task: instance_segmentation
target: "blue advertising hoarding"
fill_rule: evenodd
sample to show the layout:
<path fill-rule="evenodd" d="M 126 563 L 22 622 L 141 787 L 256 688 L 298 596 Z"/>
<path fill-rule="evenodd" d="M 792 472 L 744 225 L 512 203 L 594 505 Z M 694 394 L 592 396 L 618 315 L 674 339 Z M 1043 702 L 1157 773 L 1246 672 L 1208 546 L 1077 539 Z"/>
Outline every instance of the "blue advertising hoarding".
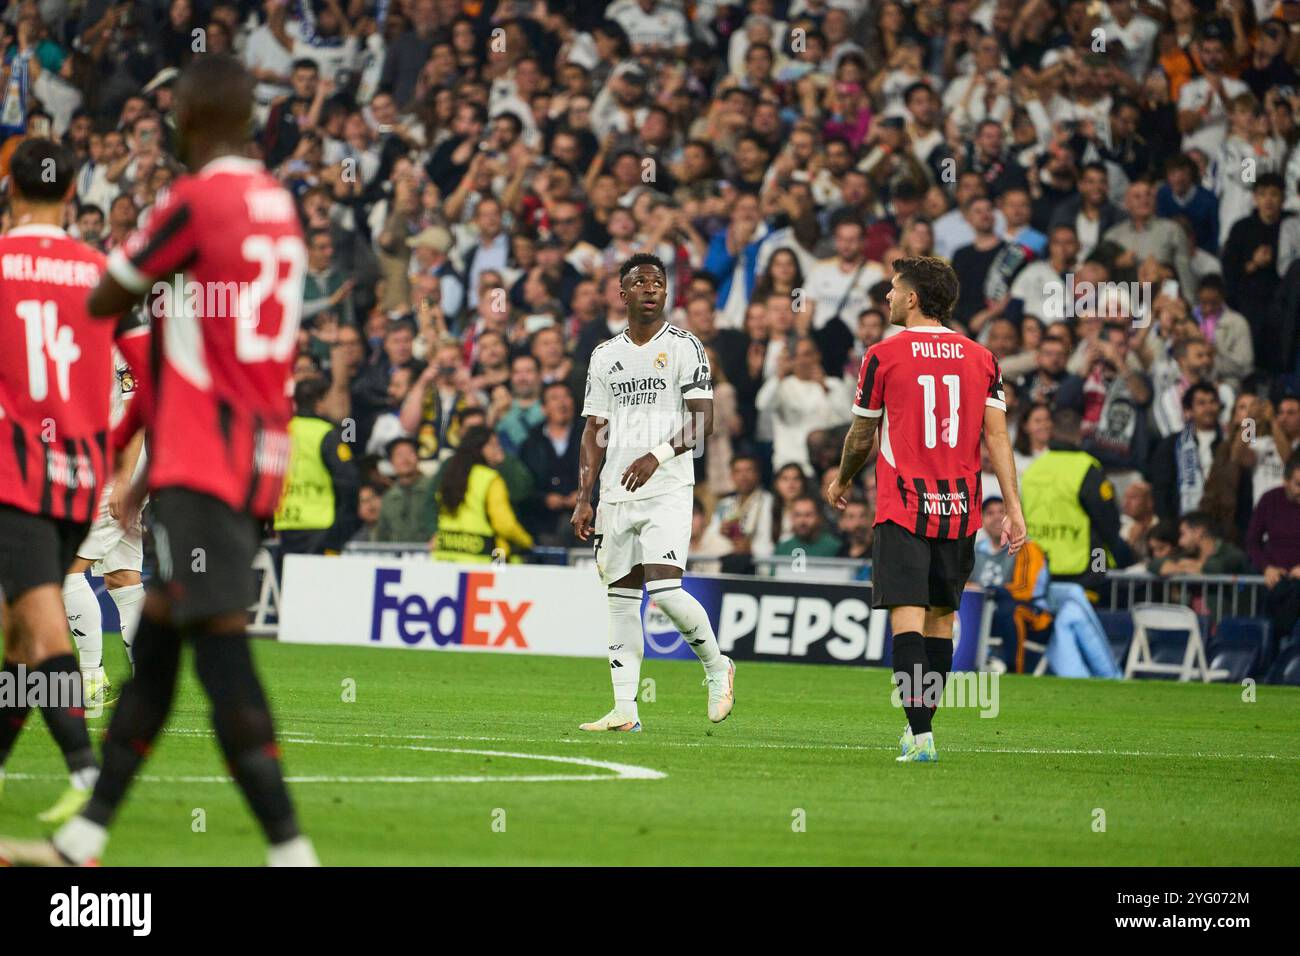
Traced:
<path fill-rule="evenodd" d="M 711 621 L 723 652 L 740 660 L 766 660 L 887 667 L 892 652 L 886 612 L 878 611 L 872 620 L 870 584 L 806 582 L 767 577 L 687 574 L 682 586 L 702 604 Z M 646 658 L 694 659 L 693 652 L 647 594 L 642 603 Z M 959 609 L 957 631 L 972 636 L 970 641 L 958 641 L 954 657 L 954 670 L 974 670 L 983 598 L 981 591 L 966 591 Z"/>

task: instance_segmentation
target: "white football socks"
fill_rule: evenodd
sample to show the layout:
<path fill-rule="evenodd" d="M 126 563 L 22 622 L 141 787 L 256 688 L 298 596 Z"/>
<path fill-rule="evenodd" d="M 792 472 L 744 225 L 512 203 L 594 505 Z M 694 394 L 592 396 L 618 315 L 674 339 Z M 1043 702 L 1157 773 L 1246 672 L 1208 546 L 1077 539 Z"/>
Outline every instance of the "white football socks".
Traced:
<path fill-rule="evenodd" d="M 93 860 L 99 860 L 102 856 L 108 840 L 108 832 L 104 827 L 90 821 L 81 816 L 75 816 L 55 833 L 52 838 L 53 845 L 65 857 L 75 864 L 83 865 Z"/>
<path fill-rule="evenodd" d="M 75 789 L 82 791 L 92 791 L 100 774 L 99 766 L 91 766 L 70 773 L 70 785 Z"/>
<path fill-rule="evenodd" d="M 641 590 L 631 588 L 609 588 L 607 594 L 609 630 L 608 649 L 616 711 L 634 720 L 639 719 L 637 702 L 641 666 L 644 654 L 644 638 L 641 615 Z"/>
<path fill-rule="evenodd" d="M 306 837 L 301 835 L 283 843 L 269 846 L 267 859 L 269 867 L 319 867 L 320 864 L 311 841 Z"/>
<path fill-rule="evenodd" d="M 68 622 L 79 653 L 80 668 L 84 672 L 102 667 L 102 654 L 103 640 L 101 608 L 87 577 L 84 573 L 65 575 L 62 594 Z"/>
<path fill-rule="evenodd" d="M 129 660 L 134 668 L 133 642 L 138 629 L 145 597 L 145 592 L 142 583 L 108 591 L 118 610 L 121 624 L 121 636 Z"/>
<path fill-rule="evenodd" d="M 695 598 L 682 588 L 680 579 L 665 579 L 649 582 L 646 587 L 655 603 L 668 617 L 703 664 L 706 672 L 713 673 L 727 668 L 727 660 L 722 655 L 706 611 Z"/>

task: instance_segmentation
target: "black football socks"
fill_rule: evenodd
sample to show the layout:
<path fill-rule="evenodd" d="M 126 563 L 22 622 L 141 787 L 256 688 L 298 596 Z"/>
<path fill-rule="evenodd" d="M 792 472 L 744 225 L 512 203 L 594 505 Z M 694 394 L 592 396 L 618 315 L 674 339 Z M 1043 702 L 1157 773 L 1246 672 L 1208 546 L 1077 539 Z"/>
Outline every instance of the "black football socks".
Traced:
<path fill-rule="evenodd" d="M 47 688 L 74 687 L 78 690 L 72 701 L 55 701 L 52 689 L 50 698 L 39 708 L 52 736 L 62 753 L 69 772 L 73 776 L 74 784 L 87 788 L 93 784 L 97 762 L 86 725 L 84 702 L 82 695 L 82 679 L 77 659 L 71 652 L 46 659 L 35 668 L 36 672 L 43 674 Z"/>
<path fill-rule="evenodd" d="M 103 744 L 103 767 L 92 797 L 82 815 L 103 827 L 108 826 L 125 796 L 138 769 L 148 756 L 170 710 L 179 672 L 181 645 L 180 633 L 170 624 L 152 619 L 146 614 L 141 619 L 134 643 L 136 673 L 124 686 L 111 720 Z"/>
<path fill-rule="evenodd" d="M 2 769 L 29 713 L 29 709 L 25 704 L 19 707 L 18 702 L 24 696 L 19 694 L 20 676 L 18 665 L 6 659 L 3 664 L 4 683 L 11 685 L 13 689 L 12 698 L 9 702 L 0 704 L 0 769 Z"/>
<path fill-rule="evenodd" d="M 246 632 L 197 634 L 194 641 L 197 673 L 212 703 L 213 726 L 231 772 L 270 843 L 276 846 L 299 836 L 295 813 L 283 778 L 270 710 L 254 668 Z"/>
<path fill-rule="evenodd" d="M 924 640 L 929 667 L 926 673 L 927 686 L 933 686 L 931 701 L 933 712 L 940 705 L 947 678 L 952 668 L 953 650 L 953 642 L 951 638 L 927 637 Z"/>
<path fill-rule="evenodd" d="M 925 677 L 929 667 L 925 640 L 920 632 L 904 632 L 893 635 L 893 646 L 892 661 L 895 683 L 899 690 L 901 700 L 911 731 L 915 735 L 931 732 L 932 712 L 926 704 Z"/>

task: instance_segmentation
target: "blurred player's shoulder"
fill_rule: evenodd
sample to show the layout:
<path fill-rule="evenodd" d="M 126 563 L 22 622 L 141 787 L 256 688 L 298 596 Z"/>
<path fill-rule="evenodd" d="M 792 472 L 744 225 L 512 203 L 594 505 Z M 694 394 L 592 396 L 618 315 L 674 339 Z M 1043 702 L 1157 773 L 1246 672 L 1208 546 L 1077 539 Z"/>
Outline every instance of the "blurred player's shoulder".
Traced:
<path fill-rule="evenodd" d="M 297 210 L 292 194 L 266 170 L 261 161 L 245 157 L 223 156 L 210 162 L 183 182 L 189 199 L 227 215 L 243 210 L 251 222 L 258 224 L 293 223 L 298 221 Z"/>

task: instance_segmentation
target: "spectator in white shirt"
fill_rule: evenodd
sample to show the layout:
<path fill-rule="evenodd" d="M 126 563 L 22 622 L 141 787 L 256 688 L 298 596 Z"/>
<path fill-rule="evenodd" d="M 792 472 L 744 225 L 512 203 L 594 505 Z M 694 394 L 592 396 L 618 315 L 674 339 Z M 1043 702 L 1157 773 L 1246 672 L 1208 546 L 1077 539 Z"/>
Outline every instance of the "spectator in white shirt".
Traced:
<path fill-rule="evenodd" d="M 1205 31 L 1197 42 L 1203 74 L 1188 81 L 1181 88 L 1178 100 L 1178 126 L 1183 133 L 1182 148 L 1185 153 L 1194 148 L 1199 149 L 1209 156 L 1217 156 L 1227 134 L 1227 117 L 1229 104 L 1237 96 L 1250 90 L 1245 83 L 1224 73 L 1227 51 L 1217 23 L 1211 22 L 1204 27 Z"/>
<path fill-rule="evenodd" d="M 291 94 L 290 79 L 293 60 L 296 27 L 287 22 L 287 5 L 281 0 L 263 0 L 265 22 L 250 33 L 243 52 L 243 61 L 257 83 L 254 94 L 256 104 L 263 112 L 275 98 Z"/>
<path fill-rule="evenodd" d="M 811 432 L 844 424 L 850 420 L 853 391 L 845 379 L 825 375 L 820 351 L 810 336 L 798 339 L 792 356 L 788 355 L 781 360 L 777 376 L 768 379 L 758 393 L 756 403 L 757 410 L 772 412 L 773 440 L 773 462 L 782 465 L 795 462 L 807 475 L 813 473 L 806 440 Z"/>
<path fill-rule="evenodd" d="M 732 544 L 732 553 L 762 558 L 770 556 L 774 549 L 772 530 L 773 508 L 773 494 L 761 486 L 761 469 L 757 459 L 747 455 L 738 455 L 731 462 L 731 477 L 735 492 L 718 500 L 710 526 Z"/>
<path fill-rule="evenodd" d="M 1136 79 L 1141 80 L 1146 74 L 1159 30 L 1157 24 L 1148 17 L 1136 11 L 1133 0 L 1110 0 L 1102 6 L 1102 23 L 1107 42 L 1118 40 L 1123 47 L 1122 62 L 1125 70 Z"/>
<path fill-rule="evenodd" d="M 687 22 L 682 13 L 658 0 L 636 0 L 636 5 L 610 11 L 610 17 L 622 27 L 627 34 L 634 56 L 655 55 L 676 59 L 684 59 L 690 38 Z"/>

